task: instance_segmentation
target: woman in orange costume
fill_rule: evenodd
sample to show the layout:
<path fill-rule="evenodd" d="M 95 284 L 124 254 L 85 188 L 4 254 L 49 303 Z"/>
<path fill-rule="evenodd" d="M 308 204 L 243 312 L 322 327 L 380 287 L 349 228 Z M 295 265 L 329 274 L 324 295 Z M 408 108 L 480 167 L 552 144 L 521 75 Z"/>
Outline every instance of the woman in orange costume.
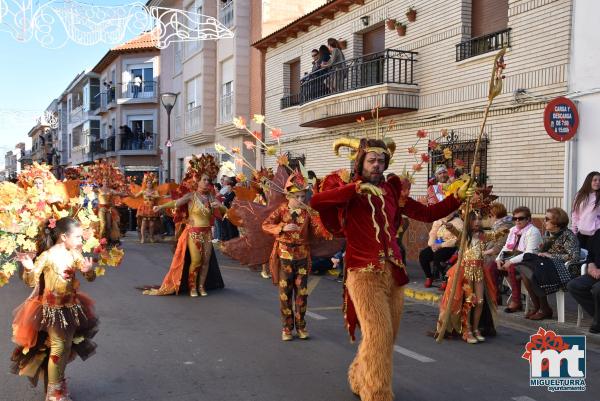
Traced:
<path fill-rule="evenodd" d="M 179 293 L 182 282 L 186 283 L 191 297 L 208 296 L 206 290 L 208 283 L 206 278 L 210 275 L 214 282 L 209 287 L 216 288 L 223 287 L 222 280 L 213 251 L 212 242 L 212 228 L 215 218 L 221 218 L 226 211 L 225 207 L 216 200 L 212 182 L 218 175 L 219 167 L 212 155 L 202 155 L 198 157 L 193 156 L 185 177 L 180 188 L 180 193 L 187 192 L 178 199 L 154 208 L 155 213 L 167 208 L 183 208 L 183 214 L 187 219 L 187 223 L 179 235 L 175 252 L 169 271 L 158 289 L 151 289 L 143 292 L 147 295 L 167 295 Z M 186 256 L 189 252 L 190 262 L 186 264 Z"/>
<path fill-rule="evenodd" d="M 140 242 L 145 243 L 146 230 L 149 230 L 150 236 L 150 242 L 156 242 L 155 238 L 156 224 L 160 216 L 159 213 L 154 211 L 154 207 L 158 205 L 161 195 L 157 187 L 157 179 L 154 173 L 145 173 L 141 190 L 133 195 L 133 197 L 125 198 L 124 203 L 137 210 L 137 217 L 141 219 L 141 224 L 140 233 L 141 237 Z M 143 197 L 140 205 L 131 198 L 138 198 Z"/>

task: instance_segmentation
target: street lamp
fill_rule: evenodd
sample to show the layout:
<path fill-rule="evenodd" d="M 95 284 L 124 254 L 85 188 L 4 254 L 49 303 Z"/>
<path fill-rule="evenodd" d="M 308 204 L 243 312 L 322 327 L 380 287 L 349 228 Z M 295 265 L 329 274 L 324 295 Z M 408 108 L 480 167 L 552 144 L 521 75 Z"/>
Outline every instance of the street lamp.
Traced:
<path fill-rule="evenodd" d="M 167 182 L 170 182 L 171 178 L 171 145 L 172 147 L 171 138 L 171 127 L 170 118 L 171 112 L 177 100 L 178 95 L 179 94 L 169 92 L 161 94 L 161 102 L 166 110 L 168 119 L 167 140 L 166 144 L 167 150 L 168 167 L 167 168 Z"/>

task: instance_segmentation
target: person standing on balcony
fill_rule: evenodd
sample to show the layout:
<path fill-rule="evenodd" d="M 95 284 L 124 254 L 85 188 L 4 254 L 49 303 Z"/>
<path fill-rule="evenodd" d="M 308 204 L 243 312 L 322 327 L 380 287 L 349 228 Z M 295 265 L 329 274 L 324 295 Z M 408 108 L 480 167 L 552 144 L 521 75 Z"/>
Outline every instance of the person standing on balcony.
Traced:
<path fill-rule="evenodd" d="M 318 52 L 318 59 L 317 63 L 319 68 L 315 72 L 314 76 L 319 78 L 314 80 L 313 80 L 309 87 L 309 91 L 307 95 L 308 100 L 318 98 L 328 93 L 327 86 L 325 80 L 325 75 L 329 69 L 328 67 L 323 67 L 323 65 L 329 62 L 331 58 L 331 53 L 329 49 L 326 45 L 320 45 Z"/>
<path fill-rule="evenodd" d="M 139 96 L 139 92 L 141 91 L 142 87 L 142 78 L 139 76 L 135 76 L 133 80 L 133 97 L 136 98 Z"/>
<path fill-rule="evenodd" d="M 588 243 L 600 227 L 600 172 L 594 171 L 588 174 L 583 184 L 577 193 L 573 204 L 572 215 L 572 231 L 576 234 L 582 249 L 588 249 Z"/>
<path fill-rule="evenodd" d="M 346 67 L 342 63 L 345 61 L 345 57 L 337 40 L 333 38 L 329 38 L 327 41 L 327 47 L 331 54 L 329 61 L 321 63 L 321 68 L 330 69 L 328 82 L 328 86 L 331 92 L 337 92 L 342 90 L 343 86 L 343 81 L 346 75 L 345 71 L 342 70 Z"/>

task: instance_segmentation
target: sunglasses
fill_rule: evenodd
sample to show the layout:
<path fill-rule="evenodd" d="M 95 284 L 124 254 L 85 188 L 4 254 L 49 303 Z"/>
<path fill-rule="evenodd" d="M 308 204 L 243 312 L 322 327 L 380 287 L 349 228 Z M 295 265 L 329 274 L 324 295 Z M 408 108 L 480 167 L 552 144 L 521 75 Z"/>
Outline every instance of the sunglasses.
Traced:
<path fill-rule="evenodd" d="M 528 220 L 528 217 L 522 216 L 513 216 L 512 219 L 514 221 L 523 221 Z"/>

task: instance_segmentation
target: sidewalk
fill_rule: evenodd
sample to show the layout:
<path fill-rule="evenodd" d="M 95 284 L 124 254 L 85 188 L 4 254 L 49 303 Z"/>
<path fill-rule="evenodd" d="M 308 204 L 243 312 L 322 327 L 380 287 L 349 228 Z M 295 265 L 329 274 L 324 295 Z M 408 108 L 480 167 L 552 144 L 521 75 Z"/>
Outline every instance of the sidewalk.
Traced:
<path fill-rule="evenodd" d="M 556 316 L 556 298 L 554 294 L 548 296 L 548 300 L 554 311 L 554 315 L 553 319 L 538 321 L 532 321 L 524 318 L 524 312 L 506 313 L 504 311 L 506 300 L 506 295 L 502 295 L 504 304 L 498 307 L 497 313 L 499 325 L 505 326 L 532 334 L 534 334 L 540 326 L 547 330 L 553 330 L 565 335 L 586 335 L 587 341 L 597 346 L 600 346 L 600 334 L 591 334 L 588 330 L 591 323 L 591 317 L 584 312 L 580 328 L 576 326 L 577 318 L 577 304 L 573 298 L 567 293 L 565 296 L 565 323 L 558 323 Z M 436 308 L 443 294 L 437 286 L 438 282 L 433 283 L 437 287 L 426 288 L 423 286 L 424 280 L 424 275 L 419 265 L 413 262 L 408 262 L 407 269 L 409 275 L 410 281 L 406 288 L 405 292 L 405 296 L 417 302 L 428 304 Z"/>

